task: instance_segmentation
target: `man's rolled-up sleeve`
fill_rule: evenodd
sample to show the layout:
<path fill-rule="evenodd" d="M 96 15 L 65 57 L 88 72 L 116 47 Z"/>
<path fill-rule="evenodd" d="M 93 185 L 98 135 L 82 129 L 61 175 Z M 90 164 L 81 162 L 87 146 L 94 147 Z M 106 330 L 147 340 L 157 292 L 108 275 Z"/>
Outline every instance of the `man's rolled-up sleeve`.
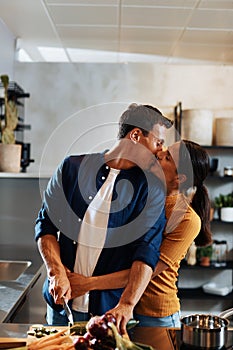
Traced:
<path fill-rule="evenodd" d="M 59 230 L 58 226 L 61 208 L 62 206 L 62 198 L 64 195 L 62 187 L 62 171 L 63 161 L 59 166 L 54 174 L 51 178 L 44 193 L 44 196 L 42 206 L 38 214 L 35 225 L 35 240 L 37 240 L 44 235 L 51 234 L 56 236 Z"/>

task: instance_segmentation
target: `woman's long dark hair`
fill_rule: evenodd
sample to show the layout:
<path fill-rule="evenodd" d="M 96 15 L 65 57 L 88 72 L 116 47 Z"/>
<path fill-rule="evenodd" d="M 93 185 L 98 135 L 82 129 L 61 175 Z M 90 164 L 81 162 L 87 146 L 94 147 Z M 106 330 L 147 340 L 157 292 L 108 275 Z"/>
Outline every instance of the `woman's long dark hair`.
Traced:
<path fill-rule="evenodd" d="M 196 187 L 196 191 L 192 199 L 191 205 L 200 218 L 201 220 L 201 228 L 199 233 L 195 240 L 195 244 L 198 246 L 203 246 L 208 245 L 212 243 L 212 234 L 210 228 L 210 201 L 207 189 L 204 183 L 209 171 L 209 157 L 207 152 L 198 144 L 194 142 L 187 140 L 181 140 L 179 154 L 179 159 L 178 172 L 181 174 L 185 174 L 188 180 L 180 185 L 182 191 L 186 191 L 190 188 Z"/>

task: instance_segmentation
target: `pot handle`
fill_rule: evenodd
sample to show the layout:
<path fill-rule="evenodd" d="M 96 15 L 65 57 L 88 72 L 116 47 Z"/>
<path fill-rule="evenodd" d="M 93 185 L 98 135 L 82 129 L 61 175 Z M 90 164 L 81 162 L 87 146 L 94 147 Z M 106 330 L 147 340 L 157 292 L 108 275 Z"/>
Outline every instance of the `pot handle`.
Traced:
<path fill-rule="evenodd" d="M 229 316 L 233 315 L 233 308 L 229 308 L 231 309 L 228 309 L 220 313 L 219 316 L 221 318 L 227 318 Z"/>

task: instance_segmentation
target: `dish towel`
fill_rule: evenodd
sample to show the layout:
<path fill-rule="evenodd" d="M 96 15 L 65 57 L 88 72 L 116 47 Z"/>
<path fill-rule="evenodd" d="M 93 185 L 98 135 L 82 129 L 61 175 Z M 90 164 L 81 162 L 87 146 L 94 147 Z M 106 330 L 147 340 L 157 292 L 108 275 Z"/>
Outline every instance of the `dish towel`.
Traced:
<path fill-rule="evenodd" d="M 95 268 L 105 242 L 107 231 L 108 221 L 114 184 L 117 176 L 120 170 L 111 168 L 106 180 L 88 207 L 83 219 L 78 238 L 78 244 L 74 268 L 74 272 L 82 274 L 86 276 L 91 276 Z M 89 293 L 86 294 L 73 300 L 72 308 L 77 311 L 82 312 L 88 312 Z"/>

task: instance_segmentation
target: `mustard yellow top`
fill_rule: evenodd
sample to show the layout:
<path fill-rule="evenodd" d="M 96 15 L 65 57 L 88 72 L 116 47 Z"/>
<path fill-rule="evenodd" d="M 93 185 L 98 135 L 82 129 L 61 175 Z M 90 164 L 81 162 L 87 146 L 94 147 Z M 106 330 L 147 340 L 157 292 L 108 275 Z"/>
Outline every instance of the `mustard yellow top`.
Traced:
<path fill-rule="evenodd" d="M 179 299 L 177 296 L 177 288 L 176 284 L 181 260 L 185 257 L 188 249 L 200 231 L 201 221 L 199 217 L 193 209 L 191 208 L 183 195 L 180 194 L 176 196 L 168 196 L 166 200 L 166 216 L 168 220 L 164 234 L 160 250 L 160 259 L 170 267 L 151 280 L 139 302 L 134 309 L 136 313 L 148 316 L 159 317 L 163 317 L 168 316 L 180 310 L 180 304 Z"/>

